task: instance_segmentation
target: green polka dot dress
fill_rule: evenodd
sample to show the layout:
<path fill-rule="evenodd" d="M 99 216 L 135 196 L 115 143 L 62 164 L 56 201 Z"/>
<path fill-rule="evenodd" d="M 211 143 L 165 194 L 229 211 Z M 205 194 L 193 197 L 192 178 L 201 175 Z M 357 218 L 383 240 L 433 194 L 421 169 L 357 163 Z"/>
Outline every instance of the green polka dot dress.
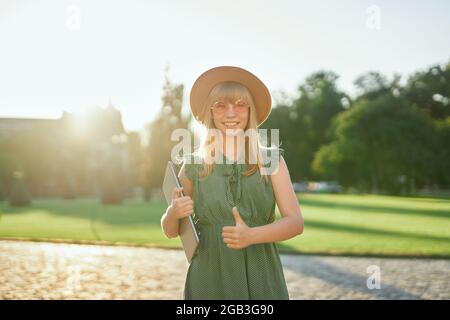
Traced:
<path fill-rule="evenodd" d="M 208 177 L 202 178 L 197 175 L 203 166 L 199 163 L 194 163 L 192 154 L 191 163 L 185 163 L 186 176 L 193 182 L 194 190 L 194 215 L 200 235 L 200 242 L 189 266 L 185 282 L 184 295 L 184 300 L 213 299 L 237 299 L 241 300 L 268 299 L 288 300 L 289 296 L 278 251 L 275 243 L 254 244 L 242 249 L 236 249 L 228 248 L 222 237 L 222 227 L 235 225 L 232 209 L 236 205 L 242 218 L 248 226 L 253 227 L 268 224 L 275 220 L 275 199 L 270 178 L 267 183 L 260 179 L 261 175 L 258 170 L 250 176 L 241 175 L 246 169 L 246 165 L 238 163 L 225 163 L 226 157 L 222 154 L 223 164 L 215 164 L 214 169 Z"/>

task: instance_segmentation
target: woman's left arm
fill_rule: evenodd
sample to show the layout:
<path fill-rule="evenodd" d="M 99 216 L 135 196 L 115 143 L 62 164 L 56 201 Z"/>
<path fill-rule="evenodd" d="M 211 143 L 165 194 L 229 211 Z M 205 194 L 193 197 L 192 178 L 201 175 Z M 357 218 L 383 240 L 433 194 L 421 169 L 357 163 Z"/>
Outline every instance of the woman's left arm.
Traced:
<path fill-rule="evenodd" d="M 282 217 L 281 219 L 270 224 L 251 228 L 249 229 L 251 244 L 274 242 L 287 240 L 303 233 L 304 224 L 302 215 L 296 195 L 294 191 L 288 169 L 283 157 L 280 156 L 279 166 L 277 171 L 274 174 L 270 175 L 274 193 L 278 207 Z"/>

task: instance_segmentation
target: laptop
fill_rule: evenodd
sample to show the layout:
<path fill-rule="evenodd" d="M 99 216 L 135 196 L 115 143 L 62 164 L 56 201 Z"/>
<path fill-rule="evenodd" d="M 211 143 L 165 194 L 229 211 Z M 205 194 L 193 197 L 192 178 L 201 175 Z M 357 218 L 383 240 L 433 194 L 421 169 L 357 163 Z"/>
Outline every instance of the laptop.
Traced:
<path fill-rule="evenodd" d="M 198 231 L 196 227 L 196 222 L 192 216 L 194 215 L 190 215 L 179 220 L 179 234 L 185 253 L 187 259 L 190 264 L 194 254 L 198 245 L 200 239 L 199 237 L 200 233 Z M 178 178 L 176 171 L 175 166 L 172 161 L 168 161 L 167 165 L 164 179 L 163 184 L 163 192 L 166 199 L 168 205 L 170 205 L 172 201 L 172 195 L 174 187 L 181 187 L 181 184 Z M 181 196 L 184 196 L 183 192 L 180 192 Z"/>

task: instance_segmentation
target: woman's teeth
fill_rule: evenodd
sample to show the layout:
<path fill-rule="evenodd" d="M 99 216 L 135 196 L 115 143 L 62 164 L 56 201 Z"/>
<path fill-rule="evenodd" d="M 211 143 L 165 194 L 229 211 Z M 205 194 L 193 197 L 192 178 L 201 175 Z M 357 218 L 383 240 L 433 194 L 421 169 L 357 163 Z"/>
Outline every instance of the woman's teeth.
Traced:
<path fill-rule="evenodd" d="M 239 122 L 225 122 L 224 125 L 228 127 L 232 127 L 236 126 Z"/>

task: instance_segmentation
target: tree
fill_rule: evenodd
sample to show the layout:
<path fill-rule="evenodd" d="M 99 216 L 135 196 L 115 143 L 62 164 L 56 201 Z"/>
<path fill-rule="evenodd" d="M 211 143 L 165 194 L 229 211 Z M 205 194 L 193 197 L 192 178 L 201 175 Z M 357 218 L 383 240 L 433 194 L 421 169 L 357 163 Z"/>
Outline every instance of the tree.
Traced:
<path fill-rule="evenodd" d="M 438 150 L 436 165 L 433 174 L 430 178 L 429 184 L 435 184 L 443 186 L 450 186 L 450 149 L 449 145 L 450 137 L 450 116 L 446 118 L 441 120 L 435 120 L 434 124 L 437 134 L 437 144 L 439 145 Z"/>
<path fill-rule="evenodd" d="M 423 111 L 410 107 L 405 100 L 390 93 L 386 93 L 372 100 L 360 99 L 347 111 L 338 116 L 333 125 L 333 142 L 323 147 L 317 154 L 313 163 L 314 170 L 330 179 L 335 179 L 347 186 L 352 185 L 367 191 L 377 191 L 381 189 L 389 193 L 401 193 L 401 181 L 405 178 L 404 192 L 412 193 L 419 186 L 425 185 L 427 178 L 433 173 L 433 166 L 437 164 L 437 152 L 436 133 L 431 120 Z"/>
<path fill-rule="evenodd" d="M 402 94 L 412 106 L 422 109 L 430 115 L 434 119 L 445 119 L 450 116 L 450 61 L 445 65 L 437 65 L 431 66 L 428 70 L 417 72 L 410 76 Z"/>
<path fill-rule="evenodd" d="M 149 134 L 149 138 L 148 143 L 145 149 L 142 168 L 144 177 L 145 199 L 148 200 L 152 192 L 156 189 L 161 188 L 167 163 L 171 157 L 171 150 L 178 143 L 171 140 L 171 135 L 174 130 L 180 128 L 187 128 L 191 117 L 184 117 L 181 112 L 182 108 L 183 94 L 183 85 L 172 84 L 168 77 L 168 69 L 166 69 L 164 91 L 162 99 L 162 107 L 156 118 L 147 127 Z"/>
<path fill-rule="evenodd" d="M 300 94 L 298 98 L 287 104 L 276 106 L 273 110 L 268 120 L 261 128 L 275 128 L 280 129 L 280 139 L 285 150 L 285 155 L 286 161 L 289 165 L 292 178 L 294 181 L 314 179 L 318 177 L 312 169 L 311 164 L 315 154 L 323 144 L 330 142 L 330 136 L 329 129 L 332 119 L 338 114 L 344 111 L 350 104 L 350 98 L 344 93 L 337 89 L 336 82 L 338 77 L 335 73 L 328 71 L 321 71 L 313 74 L 307 78 L 304 84 L 300 85 L 298 89 Z"/>
<path fill-rule="evenodd" d="M 389 80 L 385 76 L 378 72 L 374 71 L 370 71 L 360 76 L 354 81 L 358 94 L 356 101 L 360 99 L 374 100 L 380 96 L 391 94 L 398 95 L 400 87 L 399 82 L 401 78 L 399 74 L 394 75 L 393 79 Z"/>

